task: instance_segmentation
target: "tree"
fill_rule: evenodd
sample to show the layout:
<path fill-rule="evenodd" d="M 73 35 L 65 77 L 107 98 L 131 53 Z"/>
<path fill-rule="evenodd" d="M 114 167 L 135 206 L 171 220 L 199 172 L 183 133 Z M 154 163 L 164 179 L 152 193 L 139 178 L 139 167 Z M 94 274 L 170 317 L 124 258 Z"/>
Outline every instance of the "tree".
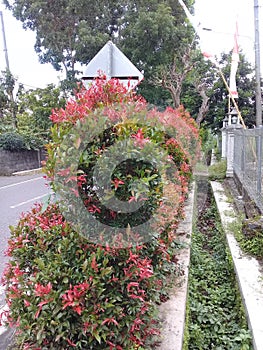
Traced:
<path fill-rule="evenodd" d="M 16 80 L 9 71 L 3 71 L 0 77 L 0 115 L 1 119 L 0 128 L 0 133 L 4 138 L 14 134 L 22 137 L 25 144 L 28 149 L 38 149 L 48 142 L 50 137 L 50 128 L 52 124 L 50 117 L 52 110 L 56 108 L 64 107 L 65 103 L 65 99 L 59 88 L 51 84 L 43 89 L 35 89 L 25 90 L 22 84 L 19 85 L 14 98 L 9 97 L 14 93 Z"/>
<path fill-rule="evenodd" d="M 138 90 L 151 102 L 156 104 L 170 96 L 148 82 L 148 78 L 160 70 L 160 66 L 164 66 L 171 63 L 174 59 L 174 55 L 182 54 L 184 46 L 192 41 L 193 29 L 185 24 L 185 15 L 179 3 L 169 0 L 165 0 L 161 3 L 156 0 L 151 0 L 147 2 L 140 0 L 133 1 L 107 0 L 97 1 L 75 0 L 49 0 L 45 1 L 35 0 L 4 0 L 5 5 L 9 8 L 17 19 L 23 22 L 24 28 L 36 31 L 36 40 L 35 49 L 42 63 L 51 63 L 56 70 L 65 70 L 67 81 L 74 82 L 77 73 L 76 62 L 87 64 L 105 43 L 110 39 L 116 43 L 139 69 L 144 70 L 145 80 Z M 188 0 L 186 5 L 191 6 L 194 0 Z M 65 82 L 64 86 L 73 86 Z M 153 88 L 154 92 L 149 90 Z"/>
<path fill-rule="evenodd" d="M 17 119 L 16 121 L 17 106 L 16 101 L 14 96 L 14 92 L 16 81 L 15 77 L 12 74 L 9 69 L 5 69 L 7 70 L 1 72 L 3 76 L 0 76 L 0 115 L 3 119 L 3 117 L 9 121 L 13 128 L 17 128 L 16 127 Z M 18 92 L 22 89 L 22 85 L 19 85 Z"/>
<path fill-rule="evenodd" d="M 180 58 L 178 55 L 174 55 L 174 59 L 172 64 L 167 67 L 161 67 L 160 71 L 153 81 L 155 85 L 160 86 L 167 90 L 171 95 L 174 107 L 177 108 L 181 105 L 181 97 L 182 89 L 183 85 L 188 73 L 194 68 L 194 63 L 191 57 L 191 53 L 192 49 L 191 46 L 187 46 L 184 53 Z"/>
<path fill-rule="evenodd" d="M 17 126 L 18 132 L 23 136 L 28 149 L 29 148 L 38 149 L 50 141 L 50 128 L 52 124 L 50 117 L 52 110 L 64 107 L 66 102 L 64 98 L 61 94 L 60 89 L 52 84 L 43 89 L 31 89 L 20 94 L 19 99 L 17 119 Z"/>
<path fill-rule="evenodd" d="M 139 86 L 139 92 L 151 103 L 158 105 L 166 105 L 176 98 L 174 93 L 171 94 L 171 87 L 165 91 L 161 82 L 166 71 L 176 66 L 176 74 L 179 75 L 184 71 L 184 63 L 182 60 L 188 52 L 188 48 L 193 44 L 194 32 L 191 26 L 186 25 L 185 20 L 185 15 L 178 2 L 170 1 L 165 1 L 161 2 L 153 0 L 146 3 L 143 1 L 137 1 L 135 5 L 129 9 L 127 14 L 128 22 L 121 26 L 118 44 L 124 52 L 140 70 L 143 70 L 145 79 Z M 189 0 L 188 5 L 192 4 Z"/>
<path fill-rule="evenodd" d="M 206 117 L 208 113 L 210 105 L 210 96 L 212 95 L 213 91 L 214 82 L 218 79 L 218 74 L 215 67 L 210 60 L 205 60 L 203 56 L 199 50 L 195 50 L 192 54 L 193 68 L 188 73 L 183 81 L 181 97 L 181 103 L 186 106 L 191 115 L 196 121 L 199 127 L 203 121 Z"/>
<path fill-rule="evenodd" d="M 36 32 L 35 50 L 38 54 L 41 63 L 51 63 L 55 69 L 59 71 L 64 69 L 67 80 L 74 80 L 75 76 L 77 72 L 75 67 L 76 62 L 87 63 L 114 33 L 117 29 L 116 24 L 116 18 L 121 15 L 122 8 L 118 1 L 98 1 L 74 0 L 49 0 L 45 1 L 35 0 L 19 0 L 15 1 L 3 0 L 6 7 L 11 10 L 14 17 L 23 22 L 23 28 L 33 30 Z"/>

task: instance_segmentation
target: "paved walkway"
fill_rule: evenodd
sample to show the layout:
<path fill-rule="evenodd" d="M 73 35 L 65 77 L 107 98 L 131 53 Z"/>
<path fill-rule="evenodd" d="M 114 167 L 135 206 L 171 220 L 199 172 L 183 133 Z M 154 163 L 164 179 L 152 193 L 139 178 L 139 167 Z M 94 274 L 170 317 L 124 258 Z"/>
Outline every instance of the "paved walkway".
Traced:
<path fill-rule="evenodd" d="M 195 190 L 196 186 L 194 182 L 185 207 L 186 218 L 180 223 L 176 232 L 181 242 L 185 244 L 185 248 L 181 249 L 177 257 L 184 271 L 184 278 L 180 286 L 176 286 L 171 292 L 170 299 L 160 305 L 159 312 L 160 312 L 159 316 L 162 322 L 161 338 L 161 342 L 159 346 L 154 349 L 159 350 L 181 350 L 183 345 L 186 309 L 188 278 L 188 274 L 190 262 L 190 246 L 193 222 L 193 221 Z"/>

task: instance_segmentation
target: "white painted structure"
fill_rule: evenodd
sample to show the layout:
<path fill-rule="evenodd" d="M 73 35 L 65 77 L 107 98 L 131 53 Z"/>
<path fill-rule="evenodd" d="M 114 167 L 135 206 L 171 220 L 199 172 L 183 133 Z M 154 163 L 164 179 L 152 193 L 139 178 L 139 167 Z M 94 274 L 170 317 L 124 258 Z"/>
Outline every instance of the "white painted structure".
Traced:
<path fill-rule="evenodd" d="M 226 176 L 229 177 L 233 177 L 234 173 L 234 158 L 235 138 L 235 131 L 238 129 L 242 129 L 242 126 L 239 124 L 231 124 L 226 127 L 226 153 L 227 165 Z"/>
<path fill-rule="evenodd" d="M 233 169 L 234 153 L 235 137 L 235 133 L 234 135 L 235 130 L 242 128 L 242 126 L 239 122 L 239 120 L 237 117 L 237 113 L 234 108 L 224 120 L 223 123 L 223 128 L 221 129 L 222 135 L 222 147 L 221 156 L 222 158 L 227 160 L 227 165 L 226 176 L 229 177 L 233 177 Z"/>
<path fill-rule="evenodd" d="M 117 47 L 112 41 L 108 41 L 102 48 L 94 57 L 88 64 L 84 70 L 84 74 L 82 78 L 86 87 L 92 82 L 94 78 L 102 74 L 106 75 L 107 79 L 116 78 L 120 80 L 123 85 L 130 89 L 134 89 L 143 78 L 143 75 L 133 64 Z"/>

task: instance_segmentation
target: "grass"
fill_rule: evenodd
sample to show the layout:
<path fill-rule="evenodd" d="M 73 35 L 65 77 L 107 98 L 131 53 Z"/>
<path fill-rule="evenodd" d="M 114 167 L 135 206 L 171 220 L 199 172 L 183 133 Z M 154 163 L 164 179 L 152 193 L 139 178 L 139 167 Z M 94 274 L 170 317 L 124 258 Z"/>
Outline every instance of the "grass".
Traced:
<path fill-rule="evenodd" d="M 226 173 L 227 165 L 225 160 L 222 160 L 210 166 L 208 170 L 209 174 L 209 179 L 213 181 L 218 180 L 216 181 L 225 179 L 226 175 Z"/>
<path fill-rule="evenodd" d="M 244 222 L 244 217 L 240 216 L 233 222 L 228 225 L 229 229 L 234 235 L 242 251 L 262 261 L 263 257 L 263 233 L 259 233 L 252 236 L 245 236 L 242 231 L 243 226 Z"/>

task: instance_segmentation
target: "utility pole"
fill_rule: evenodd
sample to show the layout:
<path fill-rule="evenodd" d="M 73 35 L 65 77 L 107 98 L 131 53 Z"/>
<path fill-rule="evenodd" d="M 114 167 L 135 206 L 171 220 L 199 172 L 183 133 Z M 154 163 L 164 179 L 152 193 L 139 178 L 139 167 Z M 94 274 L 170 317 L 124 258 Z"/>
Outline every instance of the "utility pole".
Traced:
<path fill-rule="evenodd" d="M 3 40 L 4 50 L 3 50 L 5 54 L 6 67 L 10 72 L 10 69 L 8 55 L 6 42 L 5 29 L 4 25 L 3 14 L 1 10 L 0 12 L 1 22 L 2 34 Z"/>
<path fill-rule="evenodd" d="M 4 49 L 6 65 L 6 72 L 11 78 L 12 76 L 12 74 L 11 74 L 9 62 L 8 55 L 6 40 L 4 23 L 2 10 L 1 12 L 0 10 L 1 23 L 2 33 Z M 12 90 L 8 91 L 7 91 L 9 95 L 11 105 L 10 107 L 12 116 L 13 124 L 13 125 L 16 130 L 17 124 L 17 122 L 15 108 L 15 103 L 13 93 L 13 87 Z"/>
<path fill-rule="evenodd" d="M 259 9 L 258 0 L 254 0 L 254 16 L 255 38 L 255 66 L 256 88 L 256 126 L 258 127 L 262 126 L 262 103 L 261 88 L 261 84 L 260 63 L 260 49 L 259 28 Z"/>

